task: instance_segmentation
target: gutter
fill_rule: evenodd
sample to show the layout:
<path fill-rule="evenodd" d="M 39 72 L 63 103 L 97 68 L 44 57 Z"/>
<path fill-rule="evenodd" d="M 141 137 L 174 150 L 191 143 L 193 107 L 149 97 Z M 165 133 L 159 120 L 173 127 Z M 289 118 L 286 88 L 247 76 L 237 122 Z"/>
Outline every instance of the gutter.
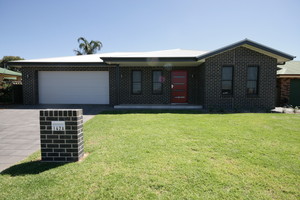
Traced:
<path fill-rule="evenodd" d="M 277 74 L 277 78 L 300 78 L 300 74 Z"/>
<path fill-rule="evenodd" d="M 285 62 L 279 62 L 281 63 L 277 63 L 277 65 L 285 65 L 287 63 Z"/>
<path fill-rule="evenodd" d="M 104 62 L 110 64 L 114 63 L 127 62 L 196 62 L 198 58 L 194 57 L 126 57 L 100 57 Z"/>
<path fill-rule="evenodd" d="M 25 67 L 33 65 L 78 65 L 97 65 L 104 66 L 108 67 L 109 65 L 105 63 L 97 62 L 10 62 L 6 63 L 10 66 L 19 67 Z M 42 67 L 44 66 L 40 66 L 38 67 Z"/>

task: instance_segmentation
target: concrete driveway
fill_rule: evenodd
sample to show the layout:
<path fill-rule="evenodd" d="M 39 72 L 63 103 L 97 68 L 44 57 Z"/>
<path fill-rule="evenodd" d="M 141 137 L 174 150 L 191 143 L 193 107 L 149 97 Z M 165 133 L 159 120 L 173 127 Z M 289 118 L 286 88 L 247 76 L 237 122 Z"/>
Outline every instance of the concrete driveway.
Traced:
<path fill-rule="evenodd" d="M 39 110 L 42 109 L 60 108 L 63 109 L 83 109 L 83 118 L 85 122 L 93 117 L 103 110 L 107 110 L 112 109 L 111 107 L 96 105 L 37 105 L 33 106 L 17 105 L 12 106 L 0 107 L 0 172 L 5 169 L 24 159 L 33 153 L 40 149 L 40 137 L 39 133 L 40 129 L 39 124 Z"/>

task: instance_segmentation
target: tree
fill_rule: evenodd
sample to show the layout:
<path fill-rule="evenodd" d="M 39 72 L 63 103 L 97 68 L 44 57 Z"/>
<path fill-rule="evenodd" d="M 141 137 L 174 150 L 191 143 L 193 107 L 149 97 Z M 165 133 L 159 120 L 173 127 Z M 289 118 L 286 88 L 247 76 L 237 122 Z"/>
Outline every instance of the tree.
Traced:
<path fill-rule="evenodd" d="M 74 50 L 74 52 L 78 55 L 94 54 L 95 53 L 102 48 L 103 45 L 102 44 L 100 41 L 96 41 L 92 40 L 89 42 L 83 37 L 79 37 L 77 41 L 78 41 L 79 45 L 79 50 Z"/>
<path fill-rule="evenodd" d="M 3 57 L 0 61 L 0 67 L 9 69 L 10 70 L 16 71 L 20 71 L 19 68 L 11 67 L 6 64 L 10 61 L 20 60 L 24 60 L 25 59 L 18 56 L 3 56 Z"/>

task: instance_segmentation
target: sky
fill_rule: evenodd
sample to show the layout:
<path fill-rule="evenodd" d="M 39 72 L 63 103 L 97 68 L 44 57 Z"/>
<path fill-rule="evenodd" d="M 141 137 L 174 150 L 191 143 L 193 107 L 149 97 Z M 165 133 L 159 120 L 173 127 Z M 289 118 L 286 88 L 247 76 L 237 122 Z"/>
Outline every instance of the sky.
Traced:
<path fill-rule="evenodd" d="M 88 40 L 98 40 L 103 43 L 103 47 L 99 53 L 116 52 L 149 51 L 172 49 L 185 49 L 211 51 L 247 38 L 275 49 L 298 57 L 294 60 L 300 60 L 300 0 L 183 0 L 51 0 L 47 1 L 41 0 L 0 0 L 0 59 L 4 56 L 18 56 L 29 59 L 71 56 L 75 55 L 73 50 L 78 48 L 77 38 L 84 37 Z"/>

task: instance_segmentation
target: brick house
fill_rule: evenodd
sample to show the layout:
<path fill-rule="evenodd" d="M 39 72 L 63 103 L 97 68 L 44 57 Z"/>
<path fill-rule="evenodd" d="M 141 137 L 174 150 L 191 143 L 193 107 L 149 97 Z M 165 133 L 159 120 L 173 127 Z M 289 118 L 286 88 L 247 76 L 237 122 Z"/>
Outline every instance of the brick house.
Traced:
<path fill-rule="evenodd" d="M 284 65 L 278 65 L 278 68 L 280 68 L 277 72 L 277 80 L 278 98 L 277 102 L 278 106 L 290 105 L 295 106 L 300 106 L 300 61 L 290 61 L 292 62 L 288 62 Z"/>
<path fill-rule="evenodd" d="M 277 65 L 291 60 L 295 57 L 282 52 L 246 39 L 241 41 L 210 52 L 185 50 L 178 49 L 161 51 L 145 52 L 106 53 L 90 55 L 43 59 L 18 61 L 10 62 L 9 65 L 20 66 L 23 76 L 23 95 L 25 104 L 107 104 L 115 106 L 145 104 L 160 105 L 183 104 L 198 105 L 205 108 L 222 109 L 229 109 L 260 108 L 267 109 L 275 107 L 276 99 L 276 77 Z"/>

